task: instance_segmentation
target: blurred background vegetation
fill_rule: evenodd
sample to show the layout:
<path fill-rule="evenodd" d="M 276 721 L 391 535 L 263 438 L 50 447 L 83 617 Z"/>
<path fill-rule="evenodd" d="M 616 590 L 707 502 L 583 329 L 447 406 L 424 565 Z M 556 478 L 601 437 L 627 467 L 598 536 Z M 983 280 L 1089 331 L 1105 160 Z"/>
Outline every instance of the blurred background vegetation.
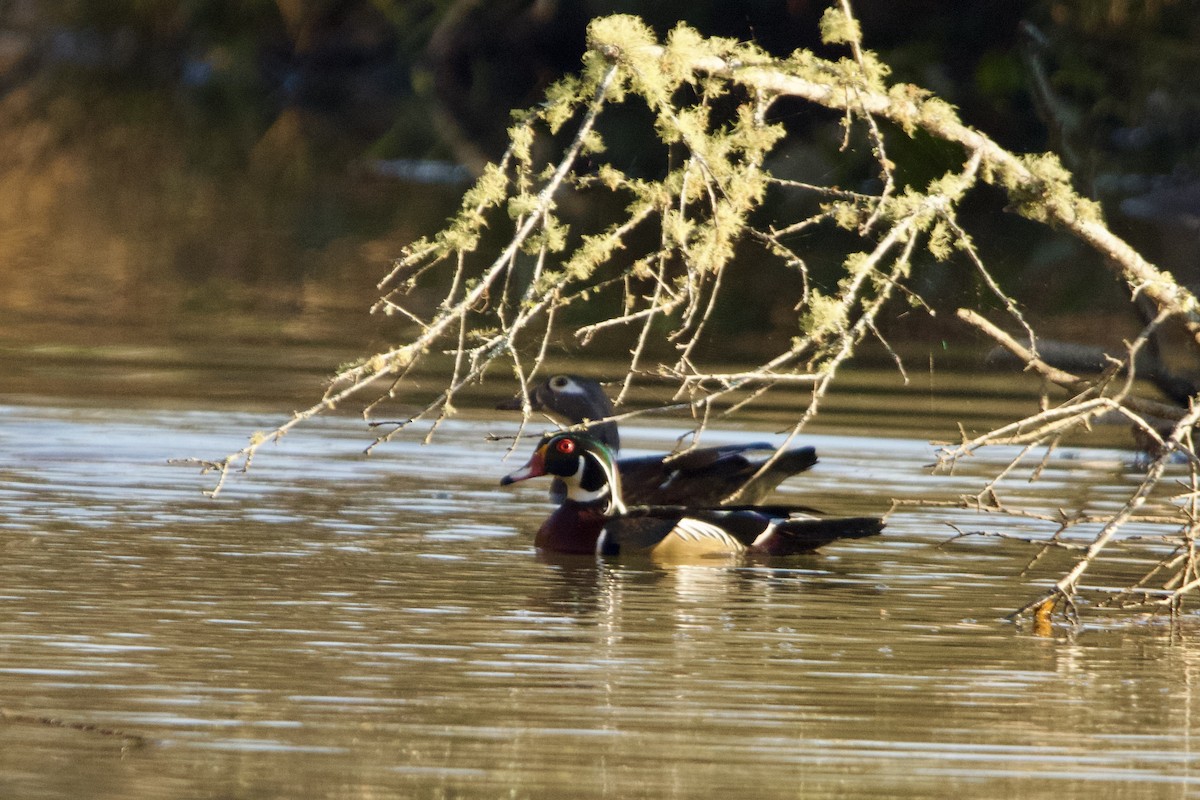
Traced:
<path fill-rule="evenodd" d="M 510 109 L 531 105 L 550 82 L 577 67 L 589 18 L 616 12 L 641 14 L 661 36 L 681 20 L 708 34 L 751 40 L 777 56 L 801 47 L 836 56 L 817 40 L 824 0 L 629 3 L 576 0 L 425 0 L 117 0 L 0 0 L 0 344 L 204 341 L 342 342 L 365 353 L 396 334 L 393 322 L 366 317 L 378 281 L 406 242 L 438 228 L 479 166 L 502 153 Z M 960 108 L 963 119 L 1017 152 L 1056 149 L 1076 173 L 1082 190 L 1102 200 L 1112 227 L 1189 286 L 1194 283 L 1200 236 L 1200 5 L 1182 0 L 915 0 L 903 3 L 859 1 L 865 43 L 894 68 L 893 79 L 925 86 Z M 1115 342 L 1135 329 L 1126 291 L 1075 243 L 1004 212 L 1002 197 L 982 194 L 965 210 L 991 266 L 1024 305 L 1071 338 Z M 793 135 L 770 165 L 782 177 L 846 185 L 871 180 L 867 160 L 840 151 L 839 119 L 783 103 L 776 110 Z M 772 306 L 771 277 L 749 266 L 735 301 L 716 327 L 741 347 L 794 328 L 794 312 Z M 604 137 L 630 168 L 656 169 L 651 129 L 631 110 L 610 114 Z M 936 308 L 986 296 L 972 270 L 952 263 L 927 266 L 920 289 Z M 906 180 L 921 182 L 955 165 L 962 154 L 920 137 L 892 144 Z M 913 313 L 895 322 L 897 333 L 930 340 L 963 334 L 950 322 Z M 787 217 L 789 200 L 780 198 L 775 214 Z"/>

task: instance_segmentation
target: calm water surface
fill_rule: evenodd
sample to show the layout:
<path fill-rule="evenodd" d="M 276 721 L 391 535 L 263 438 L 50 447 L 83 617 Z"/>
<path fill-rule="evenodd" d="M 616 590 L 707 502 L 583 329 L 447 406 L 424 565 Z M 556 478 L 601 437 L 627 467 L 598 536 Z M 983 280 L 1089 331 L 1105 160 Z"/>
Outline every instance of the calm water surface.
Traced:
<path fill-rule="evenodd" d="M 1200 796 L 1195 698 L 1200 686 L 1200 619 L 1190 614 L 1177 624 L 1089 612 L 1082 627 L 1039 636 L 1004 619 L 1060 573 L 1065 561 L 1051 556 L 1023 575 L 1033 549 L 1019 542 L 982 537 L 943 546 L 956 529 L 1030 534 L 1016 523 L 950 509 L 902 508 L 883 536 L 787 561 L 684 564 L 539 558 L 530 541 L 547 508 L 544 485 L 501 490 L 496 481 L 517 462 L 484 435 L 515 431 L 516 421 L 468 413 L 428 447 L 403 439 L 365 458 L 368 430 L 349 416 L 320 420 L 270 447 L 215 500 L 201 494 L 213 481 L 167 459 L 222 456 L 309 403 L 334 366 L 406 339 L 403 319 L 365 316 L 378 280 L 415 237 L 436 232 L 459 204 L 462 187 L 415 184 L 365 173 L 360 160 L 431 140 L 442 114 L 418 114 L 370 146 L 342 121 L 292 107 L 255 110 L 222 93 L 199 100 L 149 94 L 142 75 L 124 90 L 106 78 L 41 102 L 18 82 L 0 91 L 0 546 L 0 799 L 546 798 L 1178 798 Z M 846 372 L 818 420 L 821 464 L 785 487 L 784 497 L 840 513 L 883 513 L 893 499 L 944 499 L 978 491 L 993 453 L 975 458 L 954 476 L 928 476 L 929 439 L 1017 418 L 1036 409 L 1037 381 L 1017 374 L 946 375 L 963 332 L 927 334 L 922 325 L 904 399 L 890 353 L 876 354 L 882 369 Z M 1071 339 L 1120 348 L 1142 325 L 1101 313 L 1106 293 L 1092 286 L 1078 298 L 1064 268 L 1083 256 L 993 220 L 973 233 L 1036 307 L 1051 311 L 1068 293 L 1084 323 Z M 1014 486 L 1009 499 L 1039 508 L 1115 506 L 1138 480 L 1123 451 L 1061 449 L 1038 484 Z M 745 315 L 791 320 L 790 302 L 751 280 L 723 320 L 737 360 L 760 334 L 741 330 Z M 804 394 L 773 393 L 708 440 L 764 439 L 793 419 Z M 631 449 L 670 448 L 684 424 L 653 416 L 626 431 Z M 1146 567 L 1144 552 L 1116 552 L 1095 580 L 1127 581 Z M 975 280 L 931 272 L 934 306 L 959 284 L 974 297 Z M 813 264 L 837 264 L 814 236 L 807 244 Z M 771 332 L 786 345 L 795 323 Z M 979 366 L 982 352 L 954 363 Z"/>
<path fill-rule="evenodd" d="M 363 457 L 368 434 L 355 418 L 325 419 L 264 451 L 254 469 L 213 500 L 200 493 L 212 483 L 167 458 L 220 455 L 240 446 L 248 432 L 277 423 L 273 415 L 21 403 L 0 407 L 0 603 L 0 796 L 16 798 L 719 797 L 1200 797 L 1200 633 L 1191 617 L 1176 626 L 1090 616 L 1086 626 L 1041 637 L 1003 620 L 1053 573 L 1020 574 L 1031 553 L 1025 545 L 988 538 L 939 547 L 953 531 L 1003 525 L 958 511 L 901 511 L 879 539 L 845 543 L 816 556 L 784 561 L 678 564 L 538 557 L 530 536 L 545 512 L 544 485 L 499 489 L 504 444 L 484 441 L 485 433 L 511 431 L 514 421 L 479 417 L 453 422 L 430 447 L 403 441 Z M 972 486 L 970 474 L 929 479 L 930 445 L 916 440 L 818 436 L 819 467 L 787 487 L 785 496 L 841 512 L 883 513 L 890 497 L 947 497 Z M 1058 456 L 1036 492 L 1089 491 L 1102 501 L 1134 479 L 1120 451 L 1074 451 Z M 629 428 L 630 449 L 667 448 L 679 430 L 665 421 Z M 713 442 L 752 435 L 722 430 Z"/>

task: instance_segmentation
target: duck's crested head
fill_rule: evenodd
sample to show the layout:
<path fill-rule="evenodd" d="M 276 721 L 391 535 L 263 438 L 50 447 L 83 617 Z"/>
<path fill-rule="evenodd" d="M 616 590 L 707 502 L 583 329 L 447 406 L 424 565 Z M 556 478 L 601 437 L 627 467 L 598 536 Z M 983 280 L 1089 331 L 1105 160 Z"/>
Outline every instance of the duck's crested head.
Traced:
<path fill-rule="evenodd" d="M 613 408 L 601 384 L 593 379 L 573 374 L 557 374 L 549 377 L 534 389 L 533 398 L 539 408 L 552 411 L 561 406 L 585 407 L 603 416 L 611 415 Z"/>
<path fill-rule="evenodd" d="M 604 444 L 584 434 L 573 432 L 545 434 L 526 465 L 500 479 L 502 486 L 540 476 L 552 476 L 560 478 L 567 488 L 567 500 L 591 504 L 606 503 L 606 514 L 625 510 L 620 495 L 620 481 L 613 454 Z"/>
<path fill-rule="evenodd" d="M 530 389 L 527 395 L 531 410 L 543 412 L 566 425 L 578 425 L 585 422 L 605 419 L 614 415 L 614 408 L 600 383 L 593 379 L 577 375 L 561 373 L 553 375 Z M 615 451 L 619 449 L 619 437 L 616 422 L 606 422 L 587 426 L 589 435 Z M 497 407 L 506 410 L 520 410 L 523 406 L 523 397 L 519 395 Z"/>

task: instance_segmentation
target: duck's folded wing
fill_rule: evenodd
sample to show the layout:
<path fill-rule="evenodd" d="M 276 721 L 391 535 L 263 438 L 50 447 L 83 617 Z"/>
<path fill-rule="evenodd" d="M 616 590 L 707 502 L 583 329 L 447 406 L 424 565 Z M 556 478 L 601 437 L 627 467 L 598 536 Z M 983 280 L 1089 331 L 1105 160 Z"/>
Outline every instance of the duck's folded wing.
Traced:
<path fill-rule="evenodd" d="M 647 456 L 618 459 L 626 503 L 639 504 L 690 504 L 700 506 L 715 506 L 739 489 L 756 474 L 774 449 L 767 443 L 756 443 L 700 448 L 672 456 Z M 762 499 L 786 477 L 808 469 L 816 463 L 817 458 L 814 448 L 804 447 L 790 450 L 781 455 L 766 473 L 754 482 L 752 495 L 745 499 L 750 502 Z M 768 453 L 761 457 L 751 457 L 757 453 Z"/>
<path fill-rule="evenodd" d="M 737 465 L 750 463 L 750 454 L 759 453 L 772 453 L 776 448 L 767 442 L 755 442 L 707 447 L 702 447 L 682 451 L 677 454 L 669 454 L 662 459 L 670 468 L 686 472 L 705 470 L 718 466 L 726 468 Z"/>

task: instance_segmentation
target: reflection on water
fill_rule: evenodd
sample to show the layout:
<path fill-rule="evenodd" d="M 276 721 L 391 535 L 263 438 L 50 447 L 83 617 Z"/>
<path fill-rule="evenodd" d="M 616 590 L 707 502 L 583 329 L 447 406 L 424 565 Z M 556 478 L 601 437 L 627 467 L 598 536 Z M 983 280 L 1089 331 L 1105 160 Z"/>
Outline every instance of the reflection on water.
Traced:
<path fill-rule="evenodd" d="M 211 413 L 0 406 L 0 538 L 5 568 L 0 621 L 0 705 L 18 717 L 0 721 L 0 786 L 5 797 L 664 797 L 1190 796 L 1200 789 L 1190 736 L 1200 660 L 1190 619 L 1171 635 L 1159 625 L 1101 626 L 1041 639 L 1002 621 L 1050 572 L 1021 578 L 1029 553 L 1018 543 L 976 540 L 940 549 L 953 523 L 978 528 L 981 520 L 955 510 L 900 512 L 882 537 L 837 545 L 824 554 L 785 561 L 699 566 L 536 556 L 530 545 L 546 487 L 498 488 L 504 444 L 483 440 L 512 421 L 458 421 L 431 447 L 401 441 L 364 458 L 361 422 L 331 418 L 290 436 L 214 501 L 200 495 L 206 483 L 190 469 L 166 465 L 168 457 L 221 454 L 273 419 Z M 823 461 L 786 492 L 832 511 L 882 512 L 889 498 L 956 494 L 963 478 L 925 478 L 931 448 L 919 441 L 813 437 Z M 1129 479 L 1116 452 L 1065 453 L 1046 473 L 1051 492 L 1084 485 L 1101 500 Z M 642 426 L 628 432 L 632 447 L 667 447 L 675 431 Z M 114 734 L 51 725 L 37 718 L 70 721 L 146 737 L 141 748 Z"/>

